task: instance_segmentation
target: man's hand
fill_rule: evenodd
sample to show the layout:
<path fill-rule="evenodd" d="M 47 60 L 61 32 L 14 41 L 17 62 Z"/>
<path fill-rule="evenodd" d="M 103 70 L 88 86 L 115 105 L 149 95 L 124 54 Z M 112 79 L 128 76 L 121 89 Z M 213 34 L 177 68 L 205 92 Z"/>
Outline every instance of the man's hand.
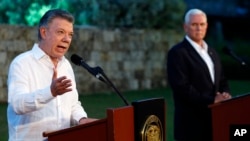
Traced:
<path fill-rule="evenodd" d="M 222 92 L 224 93 L 217 92 L 216 95 L 214 102 L 215 103 L 216 103 L 226 100 L 230 99 L 233 97 L 227 92 Z"/>
<path fill-rule="evenodd" d="M 50 85 L 51 91 L 53 96 L 56 97 L 57 95 L 61 95 L 67 92 L 72 91 L 72 89 L 70 88 L 72 85 L 71 80 L 67 79 L 66 76 L 64 76 L 57 78 L 57 71 L 58 70 L 54 69 L 54 73 L 53 74 L 51 86 Z"/>
<path fill-rule="evenodd" d="M 99 119 L 89 118 L 82 118 L 79 120 L 79 124 L 84 124 L 98 120 Z"/>

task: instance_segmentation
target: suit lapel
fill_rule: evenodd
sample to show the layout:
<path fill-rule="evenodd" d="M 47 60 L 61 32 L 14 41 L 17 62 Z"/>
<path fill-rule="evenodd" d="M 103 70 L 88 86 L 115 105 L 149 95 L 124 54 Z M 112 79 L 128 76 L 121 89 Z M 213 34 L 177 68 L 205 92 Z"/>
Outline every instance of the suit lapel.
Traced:
<path fill-rule="evenodd" d="M 198 62 L 197 67 L 201 67 L 203 70 L 207 75 L 207 76 L 211 81 L 212 83 L 212 80 L 210 76 L 209 70 L 207 64 L 205 62 L 194 48 L 186 39 L 184 41 L 187 47 L 187 51 L 188 51 L 191 57 L 194 61 L 194 62 Z M 213 62 L 214 64 L 214 58 L 211 57 Z M 211 56 L 210 53 L 209 55 Z M 212 55 L 212 52 L 211 53 Z"/>
<path fill-rule="evenodd" d="M 215 71 L 214 78 L 215 83 L 214 81 L 215 84 L 219 82 L 218 81 L 219 75 L 218 77 L 219 73 L 218 75 L 219 70 L 218 72 L 219 68 L 218 61 L 216 57 L 215 52 L 210 48 L 208 48 L 208 53 L 211 58 L 212 62 L 213 60 L 214 68 L 214 73 Z"/>

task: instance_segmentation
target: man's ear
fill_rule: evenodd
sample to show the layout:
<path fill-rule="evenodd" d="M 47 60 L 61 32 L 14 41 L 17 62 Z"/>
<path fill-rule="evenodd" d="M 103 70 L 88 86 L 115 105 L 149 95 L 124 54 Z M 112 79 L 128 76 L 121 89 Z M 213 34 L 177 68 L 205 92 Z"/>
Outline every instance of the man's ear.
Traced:
<path fill-rule="evenodd" d="M 40 34 L 42 39 L 46 38 L 46 28 L 44 27 L 40 27 L 39 31 L 40 29 Z"/>
<path fill-rule="evenodd" d="M 183 27 L 184 31 L 187 32 L 187 26 L 184 22 Z"/>

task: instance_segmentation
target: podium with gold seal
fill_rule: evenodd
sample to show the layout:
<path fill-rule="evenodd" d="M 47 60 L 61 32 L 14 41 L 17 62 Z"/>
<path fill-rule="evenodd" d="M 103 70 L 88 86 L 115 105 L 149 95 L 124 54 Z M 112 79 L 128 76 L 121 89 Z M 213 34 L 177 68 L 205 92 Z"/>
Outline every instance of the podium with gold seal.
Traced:
<path fill-rule="evenodd" d="M 139 100 L 141 101 L 132 102 L 132 104 L 134 108 L 134 118 L 135 122 L 134 124 L 135 136 L 135 140 L 138 141 L 165 141 L 165 110 L 166 112 L 165 106 L 165 102 L 163 98 L 151 98 L 153 99 Z"/>
<path fill-rule="evenodd" d="M 51 132 L 44 132 L 43 136 L 48 138 L 48 141 L 80 141 L 84 140 L 89 141 L 165 141 L 165 116 L 166 111 L 165 104 L 165 100 L 162 98 L 151 98 L 153 99 L 148 99 L 132 102 L 132 105 L 116 108 L 111 108 L 107 109 L 107 117 L 103 119 L 100 119 L 90 123 L 79 125 L 65 129 L 60 130 Z"/>

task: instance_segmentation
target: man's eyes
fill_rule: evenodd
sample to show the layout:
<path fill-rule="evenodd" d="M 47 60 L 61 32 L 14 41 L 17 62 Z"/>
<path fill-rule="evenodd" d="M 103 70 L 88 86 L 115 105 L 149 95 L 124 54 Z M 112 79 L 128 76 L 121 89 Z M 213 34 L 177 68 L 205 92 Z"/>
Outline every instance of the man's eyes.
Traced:
<path fill-rule="evenodd" d="M 65 31 L 61 30 L 60 30 L 56 32 L 58 35 L 62 35 L 67 34 Z M 69 33 L 68 36 L 73 37 L 73 33 Z"/>

